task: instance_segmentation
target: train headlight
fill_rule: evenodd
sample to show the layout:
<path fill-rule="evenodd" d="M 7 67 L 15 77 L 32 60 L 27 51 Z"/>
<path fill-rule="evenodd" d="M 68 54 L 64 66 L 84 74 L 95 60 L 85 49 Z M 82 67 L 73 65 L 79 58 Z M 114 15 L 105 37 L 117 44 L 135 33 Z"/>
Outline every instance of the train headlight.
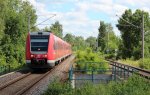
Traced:
<path fill-rule="evenodd" d="M 31 55 L 31 58 L 35 57 L 33 56 L 35 55 Z"/>
<path fill-rule="evenodd" d="M 47 55 L 44 55 L 45 58 L 47 58 Z"/>

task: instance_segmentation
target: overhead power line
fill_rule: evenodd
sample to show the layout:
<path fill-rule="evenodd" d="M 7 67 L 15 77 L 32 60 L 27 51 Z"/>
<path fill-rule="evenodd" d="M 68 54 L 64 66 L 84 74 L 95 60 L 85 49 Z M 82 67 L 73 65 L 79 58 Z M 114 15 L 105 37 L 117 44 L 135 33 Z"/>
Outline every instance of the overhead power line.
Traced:
<path fill-rule="evenodd" d="M 35 27 L 43 23 L 56 16 L 56 14 L 52 14 L 54 15 L 50 17 L 39 23 L 34 26 Z"/>

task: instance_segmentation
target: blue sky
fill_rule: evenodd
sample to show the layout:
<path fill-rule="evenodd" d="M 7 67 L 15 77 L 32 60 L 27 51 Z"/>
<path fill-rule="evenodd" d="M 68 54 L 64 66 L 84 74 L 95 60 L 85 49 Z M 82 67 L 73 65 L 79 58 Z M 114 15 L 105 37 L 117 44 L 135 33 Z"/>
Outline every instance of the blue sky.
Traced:
<path fill-rule="evenodd" d="M 132 9 L 134 12 L 137 8 L 138 9 L 144 10 L 150 13 L 150 11 L 149 0 L 27 0 L 33 5 L 37 12 L 38 18 L 37 23 L 38 23 L 50 17 L 54 14 L 56 14 L 56 16 L 43 24 L 49 24 L 48 26 L 56 21 L 59 21 L 63 26 L 63 31 L 64 35 L 68 33 L 71 33 L 77 36 L 82 36 L 85 38 L 92 36 L 97 37 L 99 24 L 100 21 L 103 21 L 107 23 L 111 23 L 113 27 L 114 31 L 116 35 L 120 35 L 119 31 L 118 30 L 115 26 L 119 17 L 115 16 L 117 15 L 115 14 L 120 15 L 127 9 Z M 46 27 L 44 25 L 40 25 L 37 27 L 41 28 Z"/>

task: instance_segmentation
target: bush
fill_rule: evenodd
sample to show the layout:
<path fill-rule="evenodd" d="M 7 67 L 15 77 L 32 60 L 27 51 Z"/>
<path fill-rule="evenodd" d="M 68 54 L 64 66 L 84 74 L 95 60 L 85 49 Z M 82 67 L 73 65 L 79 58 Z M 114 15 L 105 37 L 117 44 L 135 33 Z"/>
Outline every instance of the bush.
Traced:
<path fill-rule="evenodd" d="M 110 59 L 115 60 L 116 58 L 117 57 L 113 54 L 106 54 L 105 57 L 105 59 Z"/>
<path fill-rule="evenodd" d="M 118 60 L 118 62 L 129 65 L 137 67 L 139 67 L 139 60 L 134 60 L 130 58 L 129 60 L 129 58 L 127 59 Z"/>
<path fill-rule="evenodd" d="M 148 58 L 144 58 L 144 60 L 142 59 L 140 59 L 139 63 L 139 67 L 142 68 L 146 69 L 150 69 L 150 59 Z"/>
<path fill-rule="evenodd" d="M 51 84 L 49 85 L 47 90 L 46 91 L 43 95 L 67 95 L 65 94 L 71 95 L 72 88 L 71 87 L 69 84 L 70 83 L 59 83 L 57 80 L 55 81 Z"/>
<path fill-rule="evenodd" d="M 56 82 L 55 84 L 55 82 L 51 84 L 50 83 L 48 90 L 43 94 L 46 95 L 150 95 L 150 82 L 147 80 L 141 77 L 134 75 L 131 77 L 126 81 L 118 82 L 114 82 L 114 81 L 107 84 L 95 84 L 97 85 L 90 83 L 88 83 L 81 87 L 74 89 L 71 88 L 68 84 L 69 83 L 64 83 L 64 84 Z"/>
<path fill-rule="evenodd" d="M 0 66 L 2 66 L 6 65 L 6 59 L 4 55 L 0 55 Z"/>
<path fill-rule="evenodd" d="M 100 53 L 96 53 L 92 52 L 93 51 L 89 48 L 88 48 L 84 51 L 77 51 L 76 56 L 77 69 L 95 69 L 93 70 L 103 68 L 108 68 L 108 63 L 105 61 L 104 56 L 103 58 L 100 54 L 99 56 Z"/>

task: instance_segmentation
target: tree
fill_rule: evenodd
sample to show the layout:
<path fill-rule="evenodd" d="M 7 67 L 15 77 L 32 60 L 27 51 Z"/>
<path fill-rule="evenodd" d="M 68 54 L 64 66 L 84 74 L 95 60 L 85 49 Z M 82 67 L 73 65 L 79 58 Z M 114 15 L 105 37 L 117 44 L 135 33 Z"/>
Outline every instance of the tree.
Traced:
<path fill-rule="evenodd" d="M 63 37 L 64 40 L 72 45 L 74 45 L 75 37 L 74 35 L 70 34 L 66 34 L 64 38 Z"/>
<path fill-rule="evenodd" d="M 89 46 L 90 47 L 94 50 L 96 49 L 96 43 L 97 45 L 96 38 L 91 36 L 89 37 L 85 40 L 86 42 Z"/>
<path fill-rule="evenodd" d="M 113 52 L 116 48 L 117 50 L 120 43 L 120 38 L 115 35 L 114 32 L 108 32 L 110 33 L 106 35 L 109 35 L 108 44 L 108 48 L 111 52 L 111 49 Z"/>
<path fill-rule="evenodd" d="M 50 30 L 50 31 L 56 35 L 57 36 L 61 38 L 63 37 L 63 30 L 62 25 L 58 22 L 60 21 L 56 21 L 55 23 L 51 25 Z"/>
<path fill-rule="evenodd" d="M 71 34 L 66 34 L 64 38 L 63 39 L 72 45 L 72 49 L 76 51 L 77 50 L 84 50 L 87 46 L 87 44 L 82 36 L 75 36 Z"/>
<path fill-rule="evenodd" d="M 36 21 L 37 17 L 34 10 L 32 5 L 29 2 L 20 0 L 0 0 L 0 20 L 2 20 L 2 24 L 0 24 L 0 31 L 3 35 L 0 36 L 0 44 L 1 46 L 0 51 L 4 59 L 5 57 L 6 59 L 5 61 L 8 63 L 14 63 L 14 66 L 17 66 L 19 62 L 20 63 L 25 63 L 25 56 L 24 51 L 25 53 L 25 47 L 24 49 L 25 44 L 26 36 L 28 32 L 28 27 L 29 15 L 30 17 L 30 26 L 33 27 Z"/>
<path fill-rule="evenodd" d="M 42 31 L 47 32 L 51 31 L 50 30 L 47 26 L 43 29 L 42 30 Z"/>
<path fill-rule="evenodd" d="M 145 47 L 144 45 L 145 53 L 145 57 L 149 58 L 150 56 L 150 31 L 149 31 L 145 33 Z"/>
<path fill-rule="evenodd" d="M 136 59 L 142 58 L 141 57 L 141 42 L 142 38 L 141 33 L 141 29 L 133 26 L 133 25 L 130 24 L 126 22 L 127 21 L 135 25 L 139 27 L 141 27 L 142 19 L 142 14 L 144 14 L 145 23 L 144 21 L 145 29 L 145 31 L 149 30 L 150 23 L 149 14 L 146 12 L 140 10 L 136 10 L 133 14 L 130 9 L 128 10 L 127 10 L 123 13 L 121 18 L 118 20 L 118 24 L 117 26 L 118 28 L 121 32 L 121 36 L 123 44 L 122 43 L 122 48 L 120 49 L 122 52 L 122 53 L 123 58 L 131 58 L 132 56 Z M 124 21 L 125 19 L 126 21 Z"/>
<path fill-rule="evenodd" d="M 101 51 L 105 52 L 104 51 L 106 46 L 106 42 L 104 38 L 105 38 L 106 32 L 106 24 L 102 21 L 100 21 L 100 26 L 98 30 L 99 30 L 98 39 L 98 47 L 101 47 Z"/>
<path fill-rule="evenodd" d="M 113 31 L 113 26 L 112 28 L 111 24 L 107 23 L 105 23 L 101 21 L 100 24 L 99 32 L 98 37 L 98 46 L 101 47 L 101 51 L 103 51 L 105 53 L 110 53 L 108 54 L 113 53 L 114 53 L 115 50 L 118 49 L 118 46 L 120 42 L 119 40 L 121 39 L 115 35 Z"/>
<path fill-rule="evenodd" d="M 45 28 L 40 31 L 42 31 L 51 32 L 55 35 L 61 38 L 63 38 L 63 30 L 62 25 L 58 22 L 60 21 L 56 21 L 53 25 L 52 23 L 50 27 L 48 27 L 46 26 Z"/>

